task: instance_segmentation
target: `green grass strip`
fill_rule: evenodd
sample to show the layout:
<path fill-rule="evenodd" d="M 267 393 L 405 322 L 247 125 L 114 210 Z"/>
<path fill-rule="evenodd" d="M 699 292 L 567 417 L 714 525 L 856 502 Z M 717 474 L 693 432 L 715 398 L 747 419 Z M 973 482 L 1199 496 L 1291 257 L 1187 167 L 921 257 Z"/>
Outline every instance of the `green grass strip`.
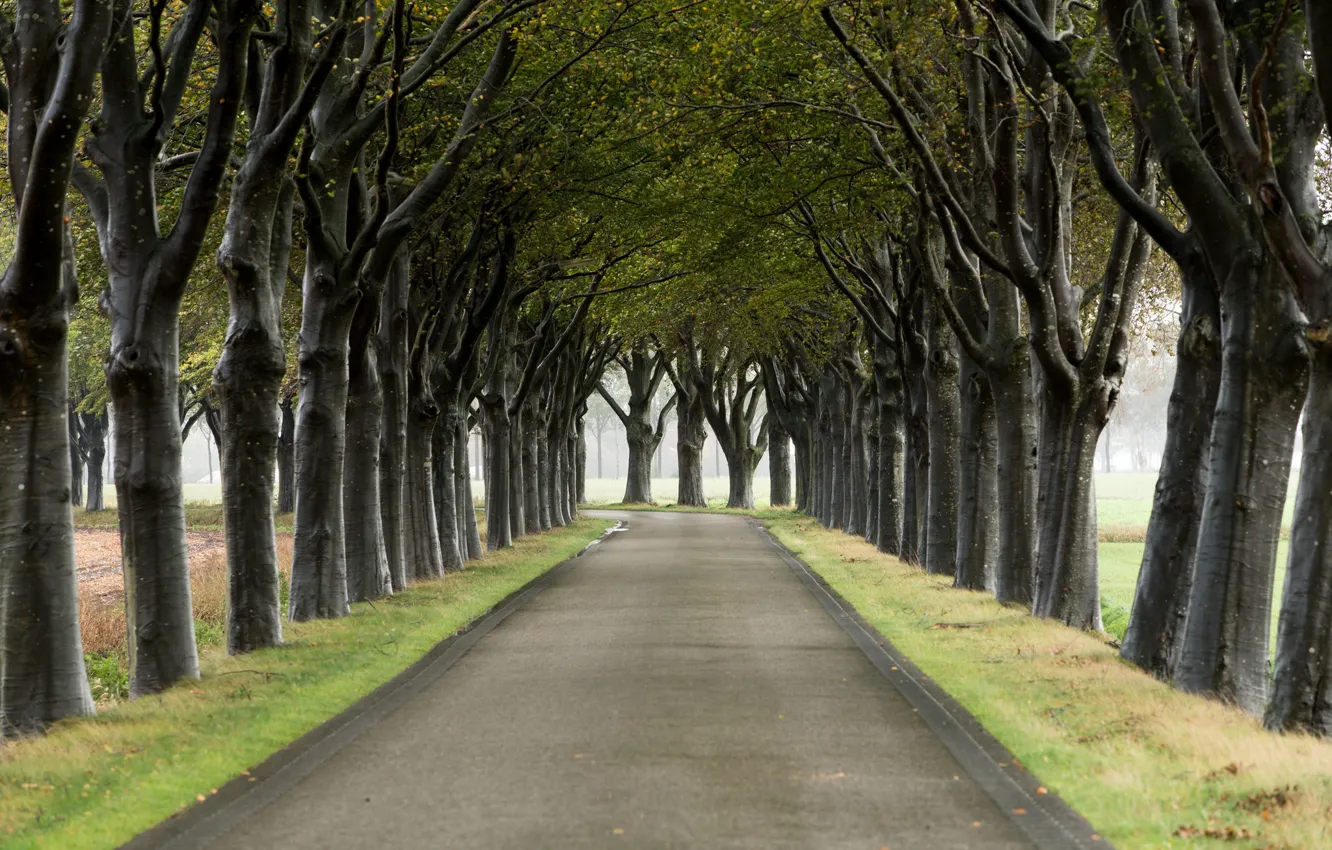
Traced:
<path fill-rule="evenodd" d="M 234 658 L 215 648 L 202 657 L 203 679 L 178 686 L 163 694 L 117 705 L 94 717 L 61 722 L 44 737 L 11 742 L 0 747 L 0 848 L 113 848 L 176 812 L 206 798 L 220 786 L 357 701 L 416 661 L 437 643 L 478 618 L 512 592 L 579 551 L 612 523 L 587 517 L 561 529 L 519 539 L 513 548 L 490 554 L 464 572 L 414 586 L 393 598 L 352 606 L 352 614 L 344 619 L 285 625 L 285 646 Z"/>
<path fill-rule="evenodd" d="M 948 576 L 929 576 L 855 538 L 821 528 L 813 519 L 789 514 L 765 522 L 773 535 L 817 572 L 903 653 L 963 705 L 1028 768 L 1121 848 L 1238 847 L 1289 848 L 1327 847 L 1332 831 L 1332 742 L 1301 734 L 1276 735 L 1264 731 L 1256 719 L 1219 703 L 1177 691 L 1122 660 L 1104 636 L 1078 631 L 998 603 L 989 594 L 954 589 Z"/>

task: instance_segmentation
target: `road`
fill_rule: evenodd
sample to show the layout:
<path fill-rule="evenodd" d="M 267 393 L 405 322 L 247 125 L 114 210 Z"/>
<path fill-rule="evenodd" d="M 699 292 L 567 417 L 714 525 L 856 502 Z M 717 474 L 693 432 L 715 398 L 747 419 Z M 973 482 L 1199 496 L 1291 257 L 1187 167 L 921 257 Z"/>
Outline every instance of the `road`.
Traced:
<path fill-rule="evenodd" d="M 211 811 L 141 837 L 135 847 L 431 848 L 1001 848 L 1081 846 L 1076 840 L 1045 840 L 972 777 L 914 706 L 880 671 L 777 550 L 743 517 L 678 513 L 625 513 L 628 529 L 611 535 L 468 647 L 440 675 L 419 677 L 409 694 L 299 758 L 224 799 Z"/>

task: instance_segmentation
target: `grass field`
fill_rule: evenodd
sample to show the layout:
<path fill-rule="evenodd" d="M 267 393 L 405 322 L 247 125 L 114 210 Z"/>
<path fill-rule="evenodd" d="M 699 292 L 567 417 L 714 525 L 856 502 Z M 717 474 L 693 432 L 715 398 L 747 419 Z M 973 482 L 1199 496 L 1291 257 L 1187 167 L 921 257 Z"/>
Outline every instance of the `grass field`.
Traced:
<path fill-rule="evenodd" d="M 10 850 L 114 847 L 175 812 L 207 798 L 218 787 L 339 712 L 410 665 L 441 640 L 478 617 L 511 592 L 575 553 L 610 525 L 609 521 L 583 518 L 569 527 L 520 539 L 512 549 L 490 554 L 461 573 L 410 587 L 406 592 L 372 604 L 356 604 L 347 618 L 284 625 L 285 646 L 232 658 L 217 641 L 202 648 L 202 680 L 184 683 L 157 697 L 124 702 L 102 709 L 97 717 L 61 722 L 44 737 L 8 742 L 0 746 L 0 846 Z"/>
<path fill-rule="evenodd" d="M 1332 742 L 1297 734 L 1275 735 L 1265 732 L 1257 720 L 1232 708 L 1174 690 L 1122 661 L 1107 640 L 1002 606 L 987 594 L 953 589 L 947 577 L 931 576 L 877 551 L 862 541 L 822 529 L 811 519 L 791 515 L 766 521 L 772 533 L 819 573 L 926 674 L 961 702 L 1040 779 L 1090 820 L 1115 845 L 1126 848 L 1326 848 L 1332 831 Z"/>

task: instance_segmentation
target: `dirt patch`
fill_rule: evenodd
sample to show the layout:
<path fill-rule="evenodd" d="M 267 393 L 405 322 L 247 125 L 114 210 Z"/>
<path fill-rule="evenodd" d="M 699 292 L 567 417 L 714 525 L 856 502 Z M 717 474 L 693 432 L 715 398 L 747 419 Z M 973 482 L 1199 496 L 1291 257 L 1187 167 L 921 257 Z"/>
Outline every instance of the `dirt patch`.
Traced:
<path fill-rule="evenodd" d="M 98 529 L 76 528 L 74 541 L 78 579 L 82 593 L 95 595 L 107 604 L 123 600 L 123 586 L 120 537 L 117 529 Z M 216 559 L 225 557 L 225 539 L 222 531 L 192 531 L 186 531 L 186 542 L 192 572 L 196 572 L 201 566 Z M 290 541 L 292 535 L 278 533 L 278 539 Z"/>

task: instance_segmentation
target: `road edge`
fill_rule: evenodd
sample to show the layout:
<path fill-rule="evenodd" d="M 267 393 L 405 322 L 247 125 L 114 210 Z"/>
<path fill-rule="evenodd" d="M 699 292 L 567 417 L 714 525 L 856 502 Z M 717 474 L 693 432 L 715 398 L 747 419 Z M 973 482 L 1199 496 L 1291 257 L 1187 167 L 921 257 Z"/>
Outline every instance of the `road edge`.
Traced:
<path fill-rule="evenodd" d="M 419 660 L 348 707 L 277 751 L 248 772 L 225 783 L 204 801 L 169 817 L 121 845 L 122 850 L 170 850 L 199 847 L 225 833 L 230 825 L 270 804 L 364 732 L 442 676 L 482 638 L 529 602 L 625 523 L 617 522 L 571 557 L 561 561 L 505 596 L 488 610 L 428 650 Z"/>
<path fill-rule="evenodd" d="M 759 519 L 750 518 L 750 524 L 781 557 L 839 626 L 848 634 L 875 667 L 913 707 L 968 774 L 1039 850 L 1108 849 L 1113 845 L 1080 814 L 1054 793 L 1039 794 L 1040 780 L 1017 761 L 1011 752 L 954 698 L 934 682 L 860 614 L 833 586 L 776 538 Z"/>

